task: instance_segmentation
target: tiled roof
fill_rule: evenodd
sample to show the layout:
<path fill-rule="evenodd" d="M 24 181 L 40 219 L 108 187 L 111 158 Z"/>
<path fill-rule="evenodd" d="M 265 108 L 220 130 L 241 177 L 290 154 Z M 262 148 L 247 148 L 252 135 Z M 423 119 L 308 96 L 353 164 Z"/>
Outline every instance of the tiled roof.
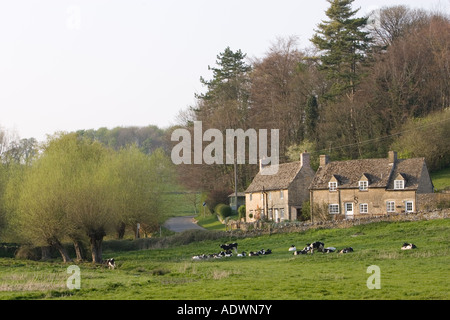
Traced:
<path fill-rule="evenodd" d="M 263 190 L 276 190 L 287 189 L 292 181 L 297 175 L 301 168 L 301 161 L 291 162 L 292 163 L 279 164 L 278 172 L 273 175 L 263 175 L 260 173 L 257 174 L 250 185 L 245 192 L 258 192 Z"/>
<path fill-rule="evenodd" d="M 358 188 L 360 179 L 365 175 L 369 181 L 369 188 L 379 187 L 382 188 L 393 189 L 394 179 L 399 173 L 406 177 L 405 185 L 405 189 L 417 189 L 419 180 L 424 163 L 424 158 L 402 159 L 397 159 L 394 166 L 388 159 L 384 159 L 367 159 L 330 162 L 323 167 L 319 167 L 310 185 L 310 189 L 328 189 L 328 183 L 334 175 L 338 181 L 338 188 Z"/>

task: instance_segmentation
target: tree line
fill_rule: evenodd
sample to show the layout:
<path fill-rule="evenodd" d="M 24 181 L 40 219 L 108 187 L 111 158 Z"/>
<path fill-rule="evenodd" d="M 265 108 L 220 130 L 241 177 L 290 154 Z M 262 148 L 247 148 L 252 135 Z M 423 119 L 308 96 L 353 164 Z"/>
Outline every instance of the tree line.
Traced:
<path fill-rule="evenodd" d="M 207 67 L 212 73 L 211 79 L 199 78 L 205 92 L 196 95 L 196 103 L 179 113 L 178 122 L 181 127 L 192 128 L 194 121 L 202 121 L 203 129 L 216 128 L 224 133 L 227 128 L 279 129 L 280 162 L 298 160 L 300 152 L 307 150 L 311 153 L 313 166 L 317 166 L 319 154 L 327 154 L 334 160 L 385 157 L 391 147 L 396 147 L 401 156 L 426 156 L 431 171 L 450 165 L 446 135 L 450 133 L 449 119 L 450 93 L 450 17 L 442 13 L 415 9 L 401 5 L 381 8 L 364 17 L 358 17 L 358 9 L 352 9 L 353 0 L 328 0 L 329 6 L 326 12 L 327 19 L 318 24 L 311 40 L 312 48 L 300 50 L 295 36 L 277 39 L 262 58 L 249 59 L 244 52 L 228 47 L 217 55 L 216 65 Z M 178 165 L 178 171 L 182 181 L 192 189 L 207 190 L 212 198 L 223 198 L 235 188 L 233 165 Z M 258 166 L 238 165 L 236 169 L 238 178 L 237 187 L 239 191 L 245 190 L 258 170 Z M 425 129 L 412 132 L 420 126 L 417 119 L 435 120 Z M 426 149 L 416 147 L 419 140 Z"/>
<path fill-rule="evenodd" d="M 156 149 L 149 154 L 143 153 L 136 144 L 131 144 L 115 149 L 78 133 L 58 133 L 51 137 L 41 146 L 35 146 L 33 159 L 28 163 L 9 160 L 9 151 L 3 154 L 0 175 L 0 234 L 21 243 L 43 248 L 43 258 L 47 253 L 49 248 L 56 248 L 64 262 L 72 260 L 62 242 L 73 242 L 77 259 L 82 260 L 87 259 L 84 248 L 88 247 L 92 257 L 92 262 L 102 263 L 102 243 L 105 236 L 115 234 L 117 238 L 122 238 L 127 228 L 135 232 L 151 233 L 158 230 L 165 217 L 168 209 L 165 193 L 171 188 L 174 177 L 173 165 L 163 149 Z"/>

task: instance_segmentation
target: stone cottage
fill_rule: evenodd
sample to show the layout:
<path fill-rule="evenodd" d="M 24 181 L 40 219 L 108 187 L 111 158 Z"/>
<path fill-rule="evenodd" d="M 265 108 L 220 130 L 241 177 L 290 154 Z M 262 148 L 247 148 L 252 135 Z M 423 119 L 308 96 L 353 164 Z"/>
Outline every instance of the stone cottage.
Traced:
<path fill-rule="evenodd" d="M 396 152 L 390 151 L 387 158 L 377 159 L 367 159 L 330 162 L 327 155 L 320 155 L 320 165 L 309 188 L 311 212 L 314 220 L 314 210 L 327 210 L 328 214 L 343 218 L 352 218 L 358 215 L 380 215 L 393 213 L 416 212 L 420 207 L 419 195 L 433 192 L 433 185 L 424 158 L 398 159 Z"/>
<path fill-rule="evenodd" d="M 260 171 L 255 177 L 245 192 L 246 216 L 246 221 L 252 221 L 261 219 L 265 219 L 278 222 L 285 220 L 295 220 L 299 218 L 301 213 L 302 203 L 309 200 L 309 192 L 308 188 L 315 174 L 310 165 L 310 157 L 309 153 L 305 152 L 300 155 L 300 160 L 295 162 L 290 163 L 280 164 L 277 174 L 271 175 L 262 175 L 260 166 Z"/>

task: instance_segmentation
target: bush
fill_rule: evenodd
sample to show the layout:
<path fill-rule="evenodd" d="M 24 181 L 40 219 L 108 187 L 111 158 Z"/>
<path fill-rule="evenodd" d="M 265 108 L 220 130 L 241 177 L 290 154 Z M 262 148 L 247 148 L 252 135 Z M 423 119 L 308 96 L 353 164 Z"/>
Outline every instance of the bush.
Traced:
<path fill-rule="evenodd" d="M 246 207 L 245 205 L 241 205 L 238 209 L 239 219 L 240 219 L 244 218 L 245 220 L 246 214 Z"/>
<path fill-rule="evenodd" d="M 230 206 L 225 204 L 218 204 L 215 208 L 216 215 L 217 213 L 223 221 L 226 217 L 228 217 L 232 215 L 232 210 Z"/>

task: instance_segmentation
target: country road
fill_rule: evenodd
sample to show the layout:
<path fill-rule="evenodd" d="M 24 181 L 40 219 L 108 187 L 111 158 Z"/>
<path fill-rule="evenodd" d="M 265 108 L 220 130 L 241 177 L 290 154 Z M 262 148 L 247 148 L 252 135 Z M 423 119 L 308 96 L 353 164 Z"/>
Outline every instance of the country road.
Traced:
<path fill-rule="evenodd" d="M 194 222 L 194 216 L 183 216 L 179 217 L 173 217 L 169 219 L 165 222 L 164 226 L 170 230 L 176 232 L 182 232 L 186 230 L 194 229 L 203 230 L 207 230 L 202 227 L 198 225 Z"/>

